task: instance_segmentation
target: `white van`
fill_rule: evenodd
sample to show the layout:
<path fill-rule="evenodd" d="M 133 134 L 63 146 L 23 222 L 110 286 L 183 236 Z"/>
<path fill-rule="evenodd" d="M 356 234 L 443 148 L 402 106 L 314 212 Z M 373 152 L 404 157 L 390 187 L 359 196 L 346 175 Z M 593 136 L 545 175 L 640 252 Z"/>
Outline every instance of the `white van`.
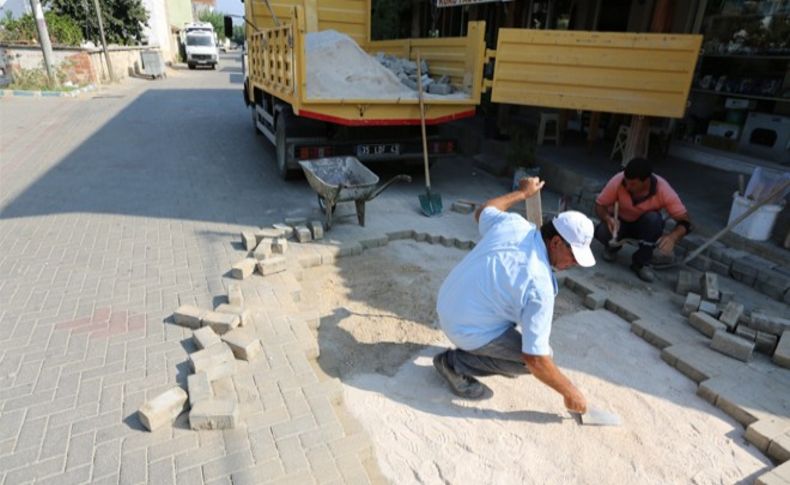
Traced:
<path fill-rule="evenodd" d="M 194 23 L 186 25 L 183 34 L 183 39 L 188 67 L 192 69 L 198 66 L 210 66 L 213 70 L 218 62 L 217 38 L 212 25 L 207 23 Z"/>

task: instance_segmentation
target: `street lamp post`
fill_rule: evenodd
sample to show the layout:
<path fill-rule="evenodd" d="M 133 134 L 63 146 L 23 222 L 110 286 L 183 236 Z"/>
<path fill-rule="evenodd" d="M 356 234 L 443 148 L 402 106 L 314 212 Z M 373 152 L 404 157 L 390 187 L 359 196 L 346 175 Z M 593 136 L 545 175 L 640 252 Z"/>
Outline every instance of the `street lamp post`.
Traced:
<path fill-rule="evenodd" d="M 55 68 L 53 62 L 53 55 L 51 43 L 46 22 L 41 4 L 39 0 L 30 0 L 31 5 L 36 22 L 40 45 L 41 45 L 45 66 L 51 87 L 57 86 L 59 83 L 55 72 Z"/>

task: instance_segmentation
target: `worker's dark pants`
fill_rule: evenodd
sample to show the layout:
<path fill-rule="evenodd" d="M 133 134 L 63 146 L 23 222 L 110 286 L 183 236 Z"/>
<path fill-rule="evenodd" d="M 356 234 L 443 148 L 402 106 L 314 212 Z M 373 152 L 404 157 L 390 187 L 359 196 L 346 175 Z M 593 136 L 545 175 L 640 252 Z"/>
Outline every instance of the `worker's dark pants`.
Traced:
<path fill-rule="evenodd" d="M 473 350 L 454 349 L 448 351 L 448 363 L 457 373 L 469 376 L 483 376 L 498 375 L 513 376 L 531 373 L 523 362 L 522 353 L 522 337 L 519 331 L 514 327 L 508 330 L 502 335 L 480 348 Z"/>
<path fill-rule="evenodd" d="M 654 211 L 644 213 L 638 220 L 631 222 L 620 220 L 620 227 L 617 239 L 635 239 L 654 243 L 663 235 L 664 227 L 664 220 L 660 212 Z M 638 249 L 632 254 L 632 263 L 639 268 L 650 263 L 653 255 L 654 246 L 648 245 L 640 244 Z M 595 238 L 607 248 L 612 236 L 606 223 L 602 222 L 595 228 Z M 611 249 L 614 251 L 619 251 L 620 247 Z"/>

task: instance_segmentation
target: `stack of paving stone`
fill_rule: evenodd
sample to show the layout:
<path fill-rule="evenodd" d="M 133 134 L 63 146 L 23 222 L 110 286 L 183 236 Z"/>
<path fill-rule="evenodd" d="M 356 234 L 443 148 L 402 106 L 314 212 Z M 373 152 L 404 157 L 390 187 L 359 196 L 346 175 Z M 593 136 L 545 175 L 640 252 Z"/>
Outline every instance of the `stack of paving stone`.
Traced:
<path fill-rule="evenodd" d="M 384 66 L 396 75 L 402 84 L 414 90 L 418 90 L 418 85 L 417 81 L 418 75 L 417 63 L 408 59 L 399 58 L 389 54 L 383 53 L 379 53 L 374 57 Z M 437 79 L 432 78 L 429 73 L 429 66 L 426 60 L 422 60 L 420 66 L 422 74 L 422 85 L 424 90 L 431 94 L 444 95 L 451 94 L 453 90 L 449 77 L 445 75 Z"/>
<path fill-rule="evenodd" d="M 712 339 L 711 348 L 730 357 L 746 362 L 752 359 L 754 350 L 770 356 L 776 364 L 785 367 L 790 367 L 790 320 L 781 317 L 771 316 L 761 312 L 753 312 L 747 317 L 744 312 L 744 305 L 733 301 L 733 294 L 720 291 L 717 274 L 710 272 L 704 272 L 696 286 L 692 273 L 685 271 L 680 271 L 675 292 L 687 295 L 682 311 L 689 318 L 689 324 L 703 334 Z M 689 290 L 699 290 L 699 294 Z"/>
<path fill-rule="evenodd" d="M 301 225 L 294 227 L 277 224 L 270 228 L 262 228 L 255 232 L 241 232 L 242 245 L 248 252 L 248 256 L 234 264 L 231 270 L 231 277 L 238 279 L 245 279 L 257 271 L 262 277 L 282 272 L 287 269 L 287 261 L 285 255 L 288 249 L 288 239 L 295 234 L 300 242 L 305 242 L 299 234 L 302 229 Z M 320 229 L 315 229 L 316 238 L 323 238 L 323 226 L 318 223 Z M 313 239 L 312 232 L 305 226 L 308 236 L 307 240 Z"/>

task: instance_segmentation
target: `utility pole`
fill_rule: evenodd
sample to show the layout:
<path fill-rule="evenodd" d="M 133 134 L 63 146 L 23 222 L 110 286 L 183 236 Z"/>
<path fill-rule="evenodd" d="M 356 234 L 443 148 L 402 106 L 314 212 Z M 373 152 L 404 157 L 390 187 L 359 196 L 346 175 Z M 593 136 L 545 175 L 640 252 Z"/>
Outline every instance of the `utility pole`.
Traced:
<path fill-rule="evenodd" d="M 105 36 L 103 25 L 102 14 L 100 9 L 99 0 L 94 0 L 94 5 L 96 10 L 100 35 L 101 40 L 106 61 L 110 81 L 115 81 L 115 77 Z"/>
<path fill-rule="evenodd" d="M 30 0 L 31 5 L 36 22 L 36 25 L 39 37 L 39 41 L 41 46 L 45 65 L 50 85 L 55 88 L 59 83 L 54 69 L 52 48 L 47 26 L 40 0 Z"/>

